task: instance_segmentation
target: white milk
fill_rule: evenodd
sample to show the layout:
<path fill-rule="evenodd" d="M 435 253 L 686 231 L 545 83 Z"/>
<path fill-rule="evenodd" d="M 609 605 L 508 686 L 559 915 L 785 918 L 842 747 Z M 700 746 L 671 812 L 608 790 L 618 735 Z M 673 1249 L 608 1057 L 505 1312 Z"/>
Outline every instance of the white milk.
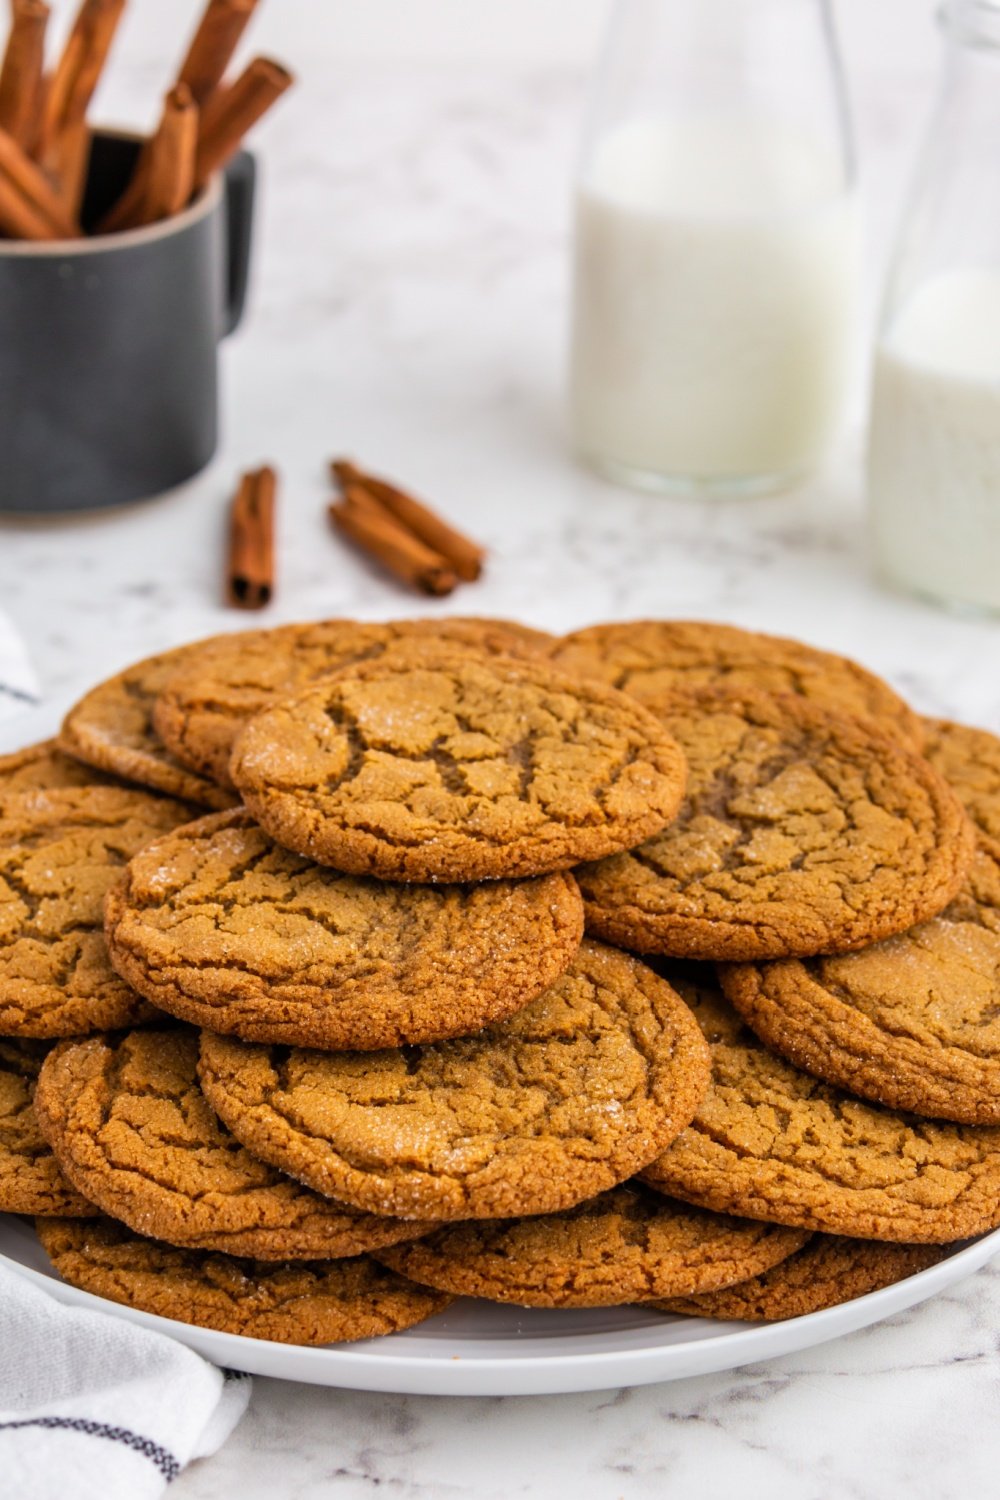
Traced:
<path fill-rule="evenodd" d="M 699 120 L 677 125 L 642 120 L 618 127 L 599 144 L 579 192 L 571 394 L 574 437 L 580 452 L 609 468 L 700 481 L 790 477 L 814 467 L 830 440 L 842 407 L 855 352 L 860 259 L 859 217 L 854 197 L 843 190 L 840 163 L 806 138 L 784 128 Z"/>
<path fill-rule="evenodd" d="M 869 459 L 869 500 L 877 564 L 885 575 L 904 586 L 953 602 L 1000 609 L 1000 270 L 965 268 L 942 273 L 924 283 L 896 317 L 883 338 L 876 363 Z"/>

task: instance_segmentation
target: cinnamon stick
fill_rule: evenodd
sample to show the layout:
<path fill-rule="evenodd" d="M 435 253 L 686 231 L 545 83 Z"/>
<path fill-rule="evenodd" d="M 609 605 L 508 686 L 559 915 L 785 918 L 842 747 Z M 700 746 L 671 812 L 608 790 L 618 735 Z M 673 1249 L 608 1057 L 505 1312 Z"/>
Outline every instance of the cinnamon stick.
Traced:
<path fill-rule="evenodd" d="M 389 483 L 364 472 L 351 461 L 341 459 L 331 461 L 331 472 L 342 487 L 360 487 L 376 498 L 388 512 L 417 538 L 445 559 L 460 580 L 475 581 L 481 574 L 485 550 L 441 519 L 434 511 L 408 493 Z"/>
<path fill-rule="evenodd" d="M 210 97 L 201 115 L 196 170 L 196 188 L 201 188 L 215 171 L 223 167 L 240 147 L 244 135 L 294 81 L 292 75 L 281 64 L 266 58 L 254 59 L 230 87 L 216 90 Z"/>
<path fill-rule="evenodd" d="M 178 83 L 185 84 L 190 90 L 196 104 L 203 106 L 219 85 L 242 34 L 254 11 L 258 0 L 209 0 L 196 30 L 178 76 Z"/>
<path fill-rule="evenodd" d="M 457 584 L 456 575 L 442 556 L 431 549 L 403 527 L 374 497 L 360 487 L 348 485 L 342 499 L 330 505 L 328 514 L 336 528 L 404 582 L 429 595 L 443 596 L 452 592 Z"/>
<path fill-rule="evenodd" d="M 81 200 L 87 160 L 89 156 L 89 134 L 86 124 L 86 116 L 127 0 L 83 0 L 62 53 L 53 72 L 47 89 L 39 155 L 43 166 L 58 180 L 63 201 L 75 214 Z"/>
<path fill-rule="evenodd" d="M 198 109 L 187 86 L 179 83 L 167 94 L 160 122 L 154 135 L 144 144 L 125 192 L 98 226 L 98 233 L 109 233 L 152 223 L 180 212 L 192 197 L 198 134 Z"/>
<path fill-rule="evenodd" d="M 244 473 L 230 513 L 227 594 L 231 605 L 247 609 L 260 609 L 270 602 L 274 588 L 274 515 L 277 481 L 275 470 L 269 466 Z"/>
<path fill-rule="evenodd" d="M 0 68 L 0 128 L 25 149 L 29 148 L 36 118 L 40 107 L 44 60 L 44 39 L 50 12 L 45 0 L 14 0 L 10 32 Z"/>
<path fill-rule="evenodd" d="M 0 211 L 0 227 L 9 236 L 28 239 L 53 240 L 77 237 L 81 232 L 78 224 L 68 213 L 42 171 L 7 133 L 0 130 L 0 185 L 2 189 L 2 207 Z"/>

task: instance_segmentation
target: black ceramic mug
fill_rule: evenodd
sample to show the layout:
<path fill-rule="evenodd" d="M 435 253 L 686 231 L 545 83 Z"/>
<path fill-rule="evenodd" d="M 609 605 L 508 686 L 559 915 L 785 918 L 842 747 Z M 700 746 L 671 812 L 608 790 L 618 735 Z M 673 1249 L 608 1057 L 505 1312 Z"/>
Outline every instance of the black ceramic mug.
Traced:
<path fill-rule="evenodd" d="M 241 152 L 181 215 L 141 229 L 60 243 L 0 242 L 0 512 L 45 513 L 120 505 L 154 496 L 196 474 L 212 458 L 217 442 L 217 345 L 240 322 L 247 286 L 255 177 L 254 159 Z M 96 224 L 124 189 L 139 148 L 135 139 L 103 133 L 95 138 L 83 214 L 84 224 Z"/>

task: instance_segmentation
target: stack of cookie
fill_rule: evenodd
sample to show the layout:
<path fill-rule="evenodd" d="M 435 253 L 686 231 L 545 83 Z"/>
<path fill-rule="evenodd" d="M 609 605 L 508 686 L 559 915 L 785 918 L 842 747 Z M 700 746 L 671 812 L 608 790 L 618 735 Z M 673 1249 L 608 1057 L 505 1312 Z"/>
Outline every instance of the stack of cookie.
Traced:
<path fill-rule="evenodd" d="M 67 1280 L 130 1305 L 256 1337 L 320 1343 L 409 1327 L 462 1293 L 534 1307 L 648 1304 L 672 1312 L 749 1319 L 792 1316 L 871 1290 L 933 1263 L 950 1243 L 1000 1225 L 1000 743 L 982 732 L 920 721 L 880 680 L 853 664 L 802 645 L 718 626 L 663 622 L 594 628 L 557 640 L 508 622 L 457 620 L 369 625 L 340 620 L 216 638 L 144 662 L 88 694 L 67 717 L 59 742 L 0 760 L 0 1100 L 0 1210 L 36 1214 L 42 1244 Z"/>

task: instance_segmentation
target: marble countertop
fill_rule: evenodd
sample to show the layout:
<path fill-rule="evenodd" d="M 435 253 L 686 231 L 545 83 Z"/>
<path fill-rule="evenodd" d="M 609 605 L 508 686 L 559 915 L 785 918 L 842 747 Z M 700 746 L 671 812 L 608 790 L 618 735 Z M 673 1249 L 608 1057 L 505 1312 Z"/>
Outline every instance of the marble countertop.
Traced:
<path fill-rule="evenodd" d="M 877 588 L 866 565 L 859 436 L 848 437 L 827 472 L 801 493 L 760 501 L 705 505 L 643 498 L 610 488 L 567 457 L 560 404 L 566 315 L 567 182 L 583 93 L 577 66 L 423 65 L 302 59 L 304 86 L 263 131 L 265 166 L 252 315 L 224 350 L 225 434 L 217 462 L 192 484 L 147 506 L 67 521 L 0 521 L 0 601 L 29 642 L 46 698 L 62 704 L 103 675 L 152 650 L 220 629 L 327 614 L 505 613 L 548 628 L 647 614 L 708 617 L 786 633 L 855 655 L 884 674 L 920 708 L 1000 728 L 999 625 L 951 616 Z M 250 1414 L 221 1454 L 190 1469 L 171 1490 L 181 1500 L 394 1496 L 492 1500 L 572 1494 L 586 1500 L 677 1494 L 866 1500 L 908 1493 L 915 1500 L 974 1494 L 993 1485 L 1000 1449 L 995 1420 L 1000 1270 L 986 1270 L 937 1300 L 863 1333 L 762 1366 L 645 1389 L 551 1398 L 459 1400 L 365 1395 L 257 1380 Z M 411 482 L 490 546 L 487 577 L 443 603 L 422 604 L 374 572 L 328 530 L 324 460 L 341 451 Z M 261 617 L 238 616 L 220 605 L 224 509 L 238 470 L 271 460 L 282 472 L 278 599 Z M 856 86 L 869 200 L 874 285 L 883 258 L 919 111 L 918 76 L 887 62 Z M 118 84 L 119 113 L 151 97 L 163 66 L 137 55 Z"/>

